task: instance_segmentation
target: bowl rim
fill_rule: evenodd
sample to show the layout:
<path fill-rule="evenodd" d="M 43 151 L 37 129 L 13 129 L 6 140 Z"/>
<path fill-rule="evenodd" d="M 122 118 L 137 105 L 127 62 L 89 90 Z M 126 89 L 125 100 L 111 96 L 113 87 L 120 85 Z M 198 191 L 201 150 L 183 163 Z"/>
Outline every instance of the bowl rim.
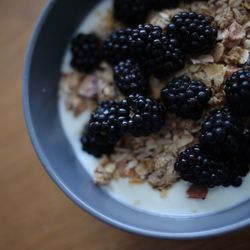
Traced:
<path fill-rule="evenodd" d="M 214 229 L 199 232 L 183 233 L 156 232 L 152 230 L 147 230 L 140 228 L 134 227 L 127 224 L 122 223 L 97 211 L 95 208 L 90 206 L 76 196 L 60 179 L 53 170 L 53 168 L 50 163 L 40 144 L 34 128 L 29 105 L 29 90 L 28 90 L 31 65 L 34 50 L 41 30 L 50 11 L 56 4 L 57 0 L 49 0 L 45 5 L 37 21 L 26 51 L 24 62 L 24 66 L 22 84 L 22 103 L 24 116 L 26 127 L 28 131 L 29 137 L 35 151 L 44 169 L 53 181 L 66 196 L 71 200 L 79 207 L 94 217 L 114 227 L 130 233 L 133 233 L 145 236 L 158 238 L 169 239 L 196 239 L 209 237 L 221 235 L 227 233 L 232 232 L 245 227 L 250 224 L 250 218 L 222 227 Z"/>

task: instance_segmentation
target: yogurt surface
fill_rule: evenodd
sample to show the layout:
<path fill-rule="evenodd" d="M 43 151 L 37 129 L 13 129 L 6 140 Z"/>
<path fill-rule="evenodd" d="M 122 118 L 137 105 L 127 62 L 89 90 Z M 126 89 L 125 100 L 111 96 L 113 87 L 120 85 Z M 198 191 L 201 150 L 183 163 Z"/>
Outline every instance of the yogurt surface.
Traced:
<path fill-rule="evenodd" d="M 168 190 L 166 196 L 162 197 L 160 196 L 160 192 L 152 189 L 150 185 L 146 183 L 142 184 L 130 184 L 127 179 L 121 179 L 113 181 L 108 186 L 102 187 L 110 196 L 127 205 L 140 210 L 151 213 L 169 216 L 198 216 L 216 212 L 231 208 L 249 199 L 250 199 L 250 173 L 244 179 L 242 186 L 238 188 L 230 187 L 217 187 L 209 190 L 206 200 L 197 200 L 188 198 L 186 192 L 190 184 L 180 180 Z M 98 164 L 98 160 L 92 156 L 82 151 L 80 141 L 80 137 L 84 126 L 88 121 L 91 112 L 85 112 L 78 117 L 74 117 L 72 113 L 66 109 L 64 96 L 60 95 L 59 98 L 58 105 L 62 126 L 67 137 L 74 151 L 76 156 L 84 169 L 93 177 L 95 168 Z M 105 0 L 98 5 L 81 24 L 76 32 L 83 32 L 88 33 L 94 30 L 96 26 L 104 18 L 111 7 L 112 0 Z M 62 66 L 62 72 L 66 73 L 71 72 L 70 61 L 71 58 L 70 49 L 68 48 L 65 54 Z"/>

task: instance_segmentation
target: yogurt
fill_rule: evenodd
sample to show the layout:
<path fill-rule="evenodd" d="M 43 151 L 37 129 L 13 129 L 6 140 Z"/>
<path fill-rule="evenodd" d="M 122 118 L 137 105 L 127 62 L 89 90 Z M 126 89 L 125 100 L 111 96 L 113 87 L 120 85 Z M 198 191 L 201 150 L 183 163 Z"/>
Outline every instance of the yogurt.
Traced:
<path fill-rule="evenodd" d="M 210 214 L 231 208 L 249 199 L 250 199 L 250 173 L 245 178 L 241 187 L 237 188 L 231 187 L 217 187 L 209 190 L 206 200 L 197 200 L 188 198 L 186 192 L 190 184 L 181 180 L 176 183 L 169 189 L 164 197 L 161 197 L 160 192 L 155 190 L 147 183 L 141 184 L 130 184 L 127 179 L 121 179 L 112 181 L 108 186 L 102 187 L 112 198 L 116 199 L 122 203 L 135 209 L 143 210 L 144 212 L 167 216 L 197 216 Z M 90 116 L 90 112 L 85 112 L 78 117 L 74 117 L 72 113 L 65 108 L 65 97 L 60 94 L 58 104 L 61 122 L 65 133 L 73 149 L 75 154 L 82 166 L 89 174 L 93 179 L 95 169 L 98 164 L 98 160 L 92 156 L 82 151 L 80 141 L 82 129 L 87 122 Z M 105 16 L 112 6 L 112 0 L 105 0 L 100 3 L 89 15 L 82 23 L 75 33 L 82 32 L 88 33 L 94 30 L 96 26 Z M 71 56 L 69 47 L 65 53 L 61 71 L 65 73 L 71 72 L 70 61 Z"/>

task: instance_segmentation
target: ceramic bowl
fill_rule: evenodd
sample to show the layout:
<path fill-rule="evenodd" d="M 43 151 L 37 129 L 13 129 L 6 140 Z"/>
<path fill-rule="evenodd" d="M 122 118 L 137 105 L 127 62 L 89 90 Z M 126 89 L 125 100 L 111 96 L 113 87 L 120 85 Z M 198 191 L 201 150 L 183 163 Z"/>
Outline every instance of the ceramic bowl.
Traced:
<path fill-rule="evenodd" d="M 102 189 L 95 186 L 90 177 L 84 170 L 78 161 L 61 127 L 58 111 L 58 85 L 60 74 L 60 67 L 65 50 L 71 38 L 73 33 L 80 22 L 99 1 L 87 0 L 55 0 L 49 2 L 42 13 L 34 32 L 32 39 L 29 46 L 25 64 L 23 87 L 23 104 L 26 121 L 31 140 L 38 155 L 46 171 L 62 191 L 73 201 L 80 207 L 97 218 L 118 228 L 131 232 L 143 235 L 164 238 L 197 238 L 221 234 L 227 232 L 241 228 L 249 224 L 250 220 L 250 200 L 234 208 L 206 216 L 198 216 L 194 218 L 162 216 L 148 213 L 137 210 L 120 203 L 109 196 Z"/>

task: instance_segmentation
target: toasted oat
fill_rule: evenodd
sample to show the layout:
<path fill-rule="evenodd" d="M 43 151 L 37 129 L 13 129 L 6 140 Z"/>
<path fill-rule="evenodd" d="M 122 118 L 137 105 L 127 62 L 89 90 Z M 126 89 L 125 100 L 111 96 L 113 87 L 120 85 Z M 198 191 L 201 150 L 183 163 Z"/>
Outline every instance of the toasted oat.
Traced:
<path fill-rule="evenodd" d="M 71 111 L 73 111 L 74 115 L 77 116 L 78 116 L 87 109 L 87 104 L 86 100 L 76 95 L 68 95 L 66 101 L 66 108 Z"/>
<path fill-rule="evenodd" d="M 101 166 L 98 166 L 95 170 L 95 183 L 98 185 L 105 185 L 109 184 L 112 179 L 112 173 L 106 171 L 105 167 Z"/>
<path fill-rule="evenodd" d="M 198 57 L 194 58 L 196 57 L 194 57 L 190 59 L 191 61 L 194 65 L 197 64 L 206 64 L 204 65 L 214 63 L 214 57 L 212 55 L 208 54 L 209 55 L 202 55 Z"/>
<path fill-rule="evenodd" d="M 223 43 L 217 43 L 215 46 L 215 47 L 212 52 L 212 55 L 214 59 L 215 64 L 216 63 L 220 62 L 222 58 L 225 51 L 225 47 L 224 47 Z"/>
<path fill-rule="evenodd" d="M 174 167 L 173 166 L 171 167 L 158 169 L 151 174 L 150 175 L 148 178 L 148 181 L 151 186 L 152 184 L 152 187 L 159 189 L 157 190 L 162 190 L 167 188 L 173 184 L 177 181 L 179 177 L 177 173 L 174 171 Z"/>
<path fill-rule="evenodd" d="M 239 45 L 241 42 L 246 36 L 246 31 L 242 25 L 241 25 L 235 21 L 230 25 L 230 26 L 226 32 L 225 38 L 223 42 L 224 46 L 228 48 L 232 48 Z"/>
<path fill-rule="evenodd" d="M 170 15 L 169 17 L 168 13 L 164 12 L 161 12 L 157 13 L 153 13 L 153 15 L 149 17 L 150 23 L 157 26 L 162 27 L 160 28 L 165 29 L 170 22 Z"/>

